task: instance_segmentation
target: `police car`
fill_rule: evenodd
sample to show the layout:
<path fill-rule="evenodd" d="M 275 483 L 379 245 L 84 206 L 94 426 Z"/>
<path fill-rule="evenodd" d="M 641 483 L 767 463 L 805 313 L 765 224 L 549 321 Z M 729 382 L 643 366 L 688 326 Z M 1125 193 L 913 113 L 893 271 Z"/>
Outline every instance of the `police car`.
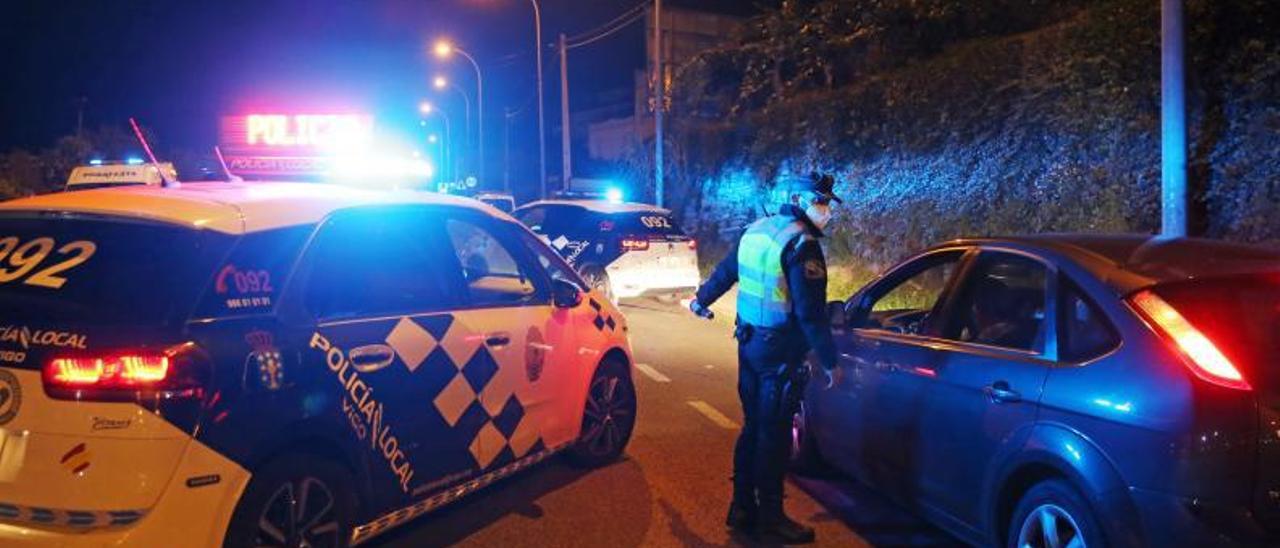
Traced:
<path fill-rule="evenodd" d="M 365 540 L 561 452 L 580 465 L 602 465 L 621 455 L 633 429 L 636 403 L 625 320 L 602 294 L 584 291 L 580 277 L 533 234 L 506 215 L 472 200 L 422 193 L 390 193 L 299 183 L 187 183 L 171 188 L 141 186 L 60 193 L 0 203 L 0 545 L 194 545 L 340 546 Z"/>
<path fill-rule="evenodd" d="M 164 162 L 158 164 L 152 163 L 143 163 L 138 160 L 129 160 L 125 162 L 105 162 L 95 161 L 89 165 L 73 167 L 64 190 L 84 190 L 96 188 L 139 185 L 158 186 L 162 185 L 166 177 L 170 180 L 177 180 L 177 173 L 172 163 Z"/>
<path fill-rule="evenodd" d="M 593 287 L 614 299 L 648 296 L 683 296 L 691 293 L 700 283 L 696 241 L 681 229 L 668 210 L 645 204 L 617 203 L 605 200 L 547 200 L 528 204 L 517 209 L 513 215 L 543 238 L 580 272 L 584 279 Z"/>

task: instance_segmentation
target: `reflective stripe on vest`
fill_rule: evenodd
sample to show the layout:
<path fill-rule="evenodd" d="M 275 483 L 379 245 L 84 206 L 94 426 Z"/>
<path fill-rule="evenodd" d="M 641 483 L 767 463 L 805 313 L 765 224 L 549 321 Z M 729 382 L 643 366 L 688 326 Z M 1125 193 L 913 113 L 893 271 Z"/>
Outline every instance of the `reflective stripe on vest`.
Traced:
<path fill-rule="evenodd" d="M 791 303 L 782 261 L 784 251 L 787 245 L 797 238 L 807 236 L 804 224 L 792 217 L 781 215 L 758 220 L 749 227 L 742 237 L 738 251 L 739 288 L 737 311 L 740 321 L 752 325 L 771 328 L 781 327 L 788 323 L 791 310 Z"/>

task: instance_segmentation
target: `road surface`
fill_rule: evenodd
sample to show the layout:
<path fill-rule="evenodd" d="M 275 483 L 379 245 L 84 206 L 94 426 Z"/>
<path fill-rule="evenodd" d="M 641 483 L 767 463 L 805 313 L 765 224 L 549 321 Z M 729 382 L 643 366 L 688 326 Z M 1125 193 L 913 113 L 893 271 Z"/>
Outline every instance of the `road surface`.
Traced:
<path fill-rule="evenodd" d="M 728 323 L 702 321 L 672 305 L 643 302 L 625 307 L 637 363 L 638 424 L 625 459 L 600 470 L 577 470 L 555 459 L 378 539 L 377 546 L 450 546 L 487 547 L 543 546 L 572 547 L 688 546 L 695 547 L 757 546 L 748 538 L 730 534 L 723 525 L 730 492 L 731 452 L 741 417 L 736 391 L 736 351 Z M 788 483 L 788 514 L 817 528 L 818 546 L 951 546 L 957 543 L 867 489 L 830 475 L 822 478 L 792 477 Z"/>

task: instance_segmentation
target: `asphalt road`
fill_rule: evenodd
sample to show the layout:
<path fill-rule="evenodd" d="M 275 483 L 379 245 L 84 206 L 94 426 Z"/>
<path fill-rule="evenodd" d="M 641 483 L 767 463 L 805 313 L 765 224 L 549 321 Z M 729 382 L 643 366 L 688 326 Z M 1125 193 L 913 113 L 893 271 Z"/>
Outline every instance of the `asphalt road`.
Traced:
<path fill-rule="evenodd" d="M 579 471 L 555 459 L 378 539 L 378 546 L 545 546 L 568 547 L 688 546 L 693 547 L 756 546 L 749 538 L 729 534 L 723 523 L 730 487 L 731 452 L 741 417 L 736 391 L 736 349 L 726 322 L 699 320 L 672 305 L 644 302 L 626 306 L 637 363 L 638 424 L 625 459 L 599 470 Z M 818 546 L 951 546 L 958 543 L 867 489 L 830 473 L 814 478 L 792 476 L 788 484 L 787 513 L 817 528 Z"/>

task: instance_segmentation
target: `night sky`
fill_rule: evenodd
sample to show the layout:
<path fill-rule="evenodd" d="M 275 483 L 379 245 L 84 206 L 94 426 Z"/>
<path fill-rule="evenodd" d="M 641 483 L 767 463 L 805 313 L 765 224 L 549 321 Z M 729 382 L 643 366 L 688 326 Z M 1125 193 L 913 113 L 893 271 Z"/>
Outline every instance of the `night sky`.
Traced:
<path fill-rule="evenodd" d="M 38 149 L 75 130 L 77 97 L 86 97 L 85 127 L 123 123 L 132 115 L 155 130 L 161 147 L 206 147 L 216 142 L 219 115 L 252 110 L 347 110 L 373 113 L 381 123 L 415 123 L 417 100 L 432 95 L 428 78 L 441 69 L 466 86 L 472 85 L 467 64 L 439 64 L 427 54 L 433 37 L 449 35 L 478 58 L 484 68 L 489 133 L 500 134 L 502 107 L 533 105 L 533 15 L 528 0 L 420 0 L 344 1 L 4 0 L 0 9 L 0 48 L 4 53 L 5 82 L 0 87 L 0 151 L 18 147 Z M 643 27 L 638 23 L 610 39 L 571 53 L 572 97 L 575 109 L 590 105 L 595 92 L 631 86 L 632 71 L 643 66 Z M 638 0 L 543 0 L 544 42 L 550 43 L 561 30 L 571 35 L 594 28 L 638 4 Z M 548 128 L 558 114 L 557 66 L 551 53 L 546 56 Z M 533 131 L 532 109 L 527 109 L 519 131 Z"/>

